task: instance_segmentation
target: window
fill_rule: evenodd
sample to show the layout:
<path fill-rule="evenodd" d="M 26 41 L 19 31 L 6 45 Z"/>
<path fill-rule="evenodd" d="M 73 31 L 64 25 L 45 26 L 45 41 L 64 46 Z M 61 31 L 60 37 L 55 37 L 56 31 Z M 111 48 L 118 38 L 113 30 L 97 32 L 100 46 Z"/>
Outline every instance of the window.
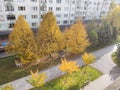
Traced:
<path fill-rule="evenodd" d="M 53 0 L 49 0 L 49 3 L 53 3 Z"/>
<path fill-rule="evenodd" d="M 64 17 L 68 17 L 68 14 L 64 14 Z"/>
<path fill-rule="evenodd" d="M 20 11 L 25 11 L 25 6 L 19 6 L 18 9 Z"/>
<path fill-rule="evenodd" d="M 75 4 L 75 1 L 72 1 L 72 4 Z"/>
<path fill-rule="evenodd" d="M 5 10 L 8 11 L 14 11 L 14 7 L 11 3 L 7 3 L 5 6 Z"/>
<path fill-rule="evenodd" d="M 70 23 L 73 23 L 73 20 L 70 20 Z"/>
<path fill-rule="evenodd" d="M 9 28 L 13 28 L 14 27 L 14 23 L 10 23 L 9 26 Z"/>
<path fill-rule="evenodd" d="M 65 20 L 64 19 L 63 24 L 67 24 L 67 20 Z"/>
<path fill-rule="evenodd" d="M 38 24 L 35 22 L 31 24 L 33 25 L 31 26 L 36 26 Z"/>
<path fill-rule="evenodd" d="M 60 11 L 61 9 L 61 7 L 56 7 L 56 11 Z"/>
<path fill-rule="evenodd" d="M 7 20 L 15 20 L 16 19 L 15 15 L 7 15 Z"/>
<path fill-rule="evenodd" d="M 33 19 L 38 18 L 38 16 L 36 15 L 31 15 L 32 20 Z"/>
<path fill-rule="evenodd" d="M 61 0 L 56 0 L 56 3 L 61 3 Z"/>
<path fill-rule="evenodd" d="M 75 16 L 73 15 L 75 14 L 71 14 L 71 17 Z"/>
<path fill-rule="evenodd" d="M 52 11 L 53 9 L 53 7 L 49 7 L 49 11 Z"/>
<path fill-rule="evenodd" d="M 56 17 L 61 17 L 61 15 L 60 14 L 56 14 Z"/>
<path fill-rule="evenodd" d="M 31 0 L 31 2 L 37 2 L 37 0 Z"/>
<path fill-rule="evenodd" d="M 33 6 L 35 7 L 32 7 L 33 12 L 34 11 L 37 11 L 37 7 Z"/>

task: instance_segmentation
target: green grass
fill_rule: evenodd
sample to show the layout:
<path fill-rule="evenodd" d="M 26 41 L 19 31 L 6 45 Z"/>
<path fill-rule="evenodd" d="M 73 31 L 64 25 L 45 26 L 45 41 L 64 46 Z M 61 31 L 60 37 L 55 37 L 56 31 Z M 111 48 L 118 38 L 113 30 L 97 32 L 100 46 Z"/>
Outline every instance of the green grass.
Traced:
<path fill-rule="evenodd" d="M 62 61 L 59 60 L 53 60 L 51 64 L 51 61 L 47 61 L 43 63 L 41 63 L 35 66 L 29 67 L 25 67 L 20 69 L 16 67 L 14 61 L 17 59 L 13 56 L 9 56 L 11 57 L 8 57 L 0 59 L 0 85 L 14 80 L 24 77 L 30 74 L 30 70 L 31 70 L 35 71 L 36 69 L 41 70 L 48 68 L 54 65 L 56 65 Z"/>
<path fill-rule="evenodd" d="M 113 53 L 112 56 L 113 61 L 119 66 L 120 66 L 120 57 L 119 59 L 115 53 Z"/>
<path fill-rule="evenodd" d="M 95 69 L 91 67 L 88 67 L 85 74 L 83 73 L 85 69 L 86 68 L 78 69 L 80 70 L 71 74 L 69 74 L 62 76 L 61 77 L 49 82 L 45 84 L 41 87 L 39 88 L 34 88 L 30 90 L 78 90 L 86 85 L 85 82 L 90 81 L 92 81 L 96 79 L 100 76 L 101 76 L 101 73 Z"/>

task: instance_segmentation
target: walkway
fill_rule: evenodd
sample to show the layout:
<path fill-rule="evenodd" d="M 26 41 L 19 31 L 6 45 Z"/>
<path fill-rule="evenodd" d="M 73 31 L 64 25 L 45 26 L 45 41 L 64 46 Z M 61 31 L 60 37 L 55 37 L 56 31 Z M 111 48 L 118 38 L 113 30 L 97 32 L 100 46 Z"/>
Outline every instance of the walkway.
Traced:
<path fill-rule="evenodd" d="M 104 73 L 107 73 L 113 69 L 114 66 L 115 68 L 115 64 L 111 61 L 110 54 L 115 50 L 114 46 L 115 47 L 114 45 L 107 47 L 97 51 L 96 51 L 92 53 L 96 56 L 97 60 L 96 58 L 97 61 L 90 66 L 92 66 Z M 31 77 L 29 76 L 22 78 L 9 83 L 10 84 L 14 85 L 12 86 L 15 87 L 15 90 L 27 90 L 32 88 L 33 86 L 28 83 L 27 84 L 27 80 Z M 47 78 L 46 82 L 50 80 L 54 79 L 64 74 L 65 73 L 63 73 L 58 69 L 59 65 L 55 66 L 54 66 L 48 69 L 41 71 L 40 72 L 40 73 L 45 72 L 47 76 Z M 102 83 L 103 81 L 104 83 L 104 79 L 108 85 L 109 79 L 108 79 L 108 83 L 104 78 L 107 77 L 106 79 L 109 77 L 108 76 L 110 75 L 105 75 L 107 76 L 102 76 L 103 79 L 97 79 L 98 81 L 94 81 L 93 83 L 91 86 L 91 82 L 88 86 L 87 85 L 84 90 L 102 90 L 103 89 L 100 89 L 96 88 L 98 89 L 93 89 L 93 86 L 92 89 L 91 88 L 92 85 L 94 86 L 95 84 L 97 88 L 99 84 L 100 85 L 100 81 Z M 81 59 L 81 57 L 77 57 L 76 60 L 79 66 L 80 64 L 80 66 L 84 65 L 84 64 Z M 104 86 L 101 84 L 102 86 L 100 87 L 107 87 L 105 86 Z M 87 89 L 86 87 L 87 87 L 89 88 Z M 103 80 L 101 81 L 98 80 Z M 107 65 L 108 64 L 110 65 Z M 112 73 L 111 74 L 112 76 Z"/>
<path fill-rule="evenodd" d="M 85 87 L 84 86 L 83 90 L 103 90 L 112 83 L 114 83 L 112 82 L 116 80 L 116 77 L 117 79 L 120 75 L 120 71 L 116 65 L 117 64 L 114 64 L 111 58 L 112 51 L 113 52 L 117 49 L 116 45 L 113 49 L 113 46 L 108 47 L 108 50 L 111 50 L 106 53 L 107 52 L 101 52 L 100 54 L 104 53 L 104 55 L 95 62 L 96 63 L 91 64 L 91 66 L 97 69 L 103 73 L 103 75 L 94 81 L 90 83 Z"/>

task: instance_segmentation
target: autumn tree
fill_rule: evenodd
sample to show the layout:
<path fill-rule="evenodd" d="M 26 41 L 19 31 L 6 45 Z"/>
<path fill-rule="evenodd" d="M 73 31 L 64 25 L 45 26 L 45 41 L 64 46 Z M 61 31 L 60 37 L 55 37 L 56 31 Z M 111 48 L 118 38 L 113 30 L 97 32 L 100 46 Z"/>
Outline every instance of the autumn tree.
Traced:
<path fill-rule="evenodd" d="M 95 59 L 94 55 L 90 54 L 85 52 L 82 56 L 82 60 L 83 60 L 86 66 L 87 66 L 92 63 Z"/>
<path fill-rule="evenodd" d="M 63 72 L 70 73 L 74 72 L 78 70 L 78 67 L 75 61 L 68 61 L 65 59 L 60 60 L 62 61 L 62 63 L 59 67 L 59 69 Z"/>
<path fill-rule="evenodd" d="M 63 49 L 64 45 L 63 42 L 64 38 L 63 40 L 63 36 L 59 28 L 59 27 L 56 22 L 56 19 L 52 12 L 48 12 L 47 15 L 46 13 L 40 25 L 37 36 L 37 42 L 39 49 L 39 54 L 43 56 L 45 55 L 49 55 L 54 52 L 56 52 Z"/>
<path fill-rule="evenodd" d="M 90 44 L 87 37 L 88 37 L 85 29 L 83 25 L 79 19 L 75 24 L 72 25 L 69 29 L 64 32 L 65 38 L 65 43 L 66 49 L 73 53 L 78 54 L 76 53 L 81 53 L 85 51 L 86 47 L 88 47 Z"/>
<path fill-rule="evenodd" d="M 115 6 L 115 4 L 113 8 L 112 6 L 113 9 L 111 9 L 105 20 L 105 23 L 111 24 L 112 28 L 116 28 L 118 31 L 120 28 L 120 11 L 119 13 L 120 9 L 120 6 Z"/>
<path fill-rule="evenodd" d="M 93 63 L 95 59 L 95 56 L 89 53 L 87 53 L 86 52 L 82 55 L 82 59 L 84 62 L 85 63 L 85 70 L 84 70 L 84 74 L 86 74 L 87 71 L 87 68 L 89 64 Z M 90 79 L 87 77 L 88 80 Z M 88 76 L 88 75 L 87 76 Z"/>
<path fill-rule="evenodd" d="M 39 87 L 43 85 L 44 85 L 45 81 L 45 80 L 47 77 L 45 73 L 43 73 L 39 74 L 38 71 L 38 69 L 36 72 L 30 71 L 31 75 L 31 78 L 29 80 L 30 83 L 34 86 L 38 88 Z"/>
<path fill-rule="evenodd" d="M 68 74 L 70 74 L 74 72 L 78 71 L 79 68 L 76 62 L 74 61 L 68 61 L 65 59 L 60 60 L 62 61 L 62 63 L 59 67 L 59 69 L 63 72 L 67 73 Z M 63 85 L 64 87 L 67 82 L 67 75 L 66 75 L 64 79 L 64 81 L 61 87 L 61 90 L 64 90 L 63 87 L 64 89 Z"/>
<path fill-rule="evenodd" d="M 2 86 L 1 85 L 0 90 L 15 90 L 13 86 L 8 84 L 9 85 Z"/>
<path fill-rule="evenodd" d="M 29 24 L 28 24 L 22 15 L 20 15 L 17 20 L 15 24 L 12 32 L 10 33 L 7 47 L 6 49 L 8 53 L 16 54 L 19 59 L 20 59 L 23 64 L 27 64 L 28 63 L 36 60 L 37 58 L 37 46 L 36 44 L 34 35 L 31 29 L 30 28 Z"/>

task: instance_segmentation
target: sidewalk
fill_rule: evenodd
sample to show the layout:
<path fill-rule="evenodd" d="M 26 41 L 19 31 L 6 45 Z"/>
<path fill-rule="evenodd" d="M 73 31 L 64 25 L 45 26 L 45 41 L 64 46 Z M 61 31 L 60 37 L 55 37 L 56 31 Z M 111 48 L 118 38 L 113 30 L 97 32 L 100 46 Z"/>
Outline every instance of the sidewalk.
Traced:
<path fill-rule="evenodd" d="M 99 68 L 102 68 L 97 66 L 101 65 L 99 64 L 103 64 L 102 67 L 105 66 L 104 67 L 104 68 L 100 69 L 101 73 L 102 71 L 103 73 L 104 69 L 108 70 L 112 68 L 111 67 L 113 68 L 113 64 L 111 64 L 111 59 L 106 57 L 107 54 L 108 55 L 110 56 L 110 52 L 111 53 L 115 50 L 114 48 L 115 46 L 113 45 L 108 47 L 107 47 L 100 50 L 98 50 L 92 53 L 96 56 L 97 59 L 96 62 L 91 65 L 95 66 L 99 71 Z M 105 88 L 107 84 L 108 86 L 108 84 L 112 83 L 112 82 L 108 74 L 106 74 L 102 76 L 88 85 L 86 86 L 84 90 L 101 90 L 97 88 L 99 87 L 97 86 L 101 85 L 100 86 Z M 12 84 L 15 89 L 16 90 L 27 90 L 32 88 L 33 86 L 28 83 L 27 80 L 31 77 L 29 76 L 25 77 L 11 82 L 9 83 L 6 84 Z M 59 65 L 55 65 L 57 66 L 54 66 L 45 70 L 38 72 L 40 73 L 44 72 L 45 74 L 46 72 L 47 78 L 46 82 L 54 79 L 64 74 L 65 73 L 63 73 L 58 69 Z M 74 60 L 78 63 L 77 64 L 81 66 L 84 65 L 83 60 L 82 62 L 81 57 L 78 57 Z M 106 67 L 106 63 L 110 66 L 110 68 L 106 69 L 108 68 L 105 68 Z M 108 59 L 108 61 L 104 62 L 106 61 L 104 59 L 106 58 L 106 60 Z M 103 63 L 100 63 L 100 61 L 103 62 Z M 104 56 L 105 58 L 103 58 Z M 110 83 L 108 83 L 109 81 Z M 4 85 L 6 85 L 5 83 Z M 104 86 L 101 86 L 102 85 Z M 94 88 L 96 89 L 93 89 Z"/>
<path fill-rule="evenodd" d="M 110 77 L 109 74 L 105 74 L 103 75 L 94 81 L 90 83 L 85 87 L 81 90 L 104 90 L 105 88 L 106 87 L 111 84 L 114 80 L 111 79 L 111 75 Z"/>

